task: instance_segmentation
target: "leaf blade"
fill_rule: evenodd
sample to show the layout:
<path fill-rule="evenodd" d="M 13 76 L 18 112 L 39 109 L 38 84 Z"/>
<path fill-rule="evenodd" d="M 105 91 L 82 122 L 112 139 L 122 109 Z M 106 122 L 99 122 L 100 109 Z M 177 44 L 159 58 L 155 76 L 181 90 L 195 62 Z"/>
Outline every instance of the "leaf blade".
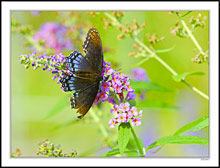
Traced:
<path fill-rule="evenodd" d="M 121 155 L 123 154 L 128 143 L 130 136 L 131 128 L 130 123 L 121 123 L 118 128 L 118 142 L 119 150 Z"/>
<path fill-rule="evenodd" d="M 178 135 L 189 130 L 193 129 L 193 127 L 195 127 L 201 123 L 202 122 L 207 120 L 207 122 L 209 117 L 208 116 L 204 116 L 196 120 L 185 125 L 176 131 L 173 135 Z"/>
<path fill-rule="evenodd" d="M 114 149 L 98 156 L 103 157 L 108 157 L 113 156 L 119 154 L 120 154 L 120 152 L 119 148 L 115 149 Z M 136 153 L 137 155 L 137 151 L 136 151 L 132 149 L 125 149 L 124 153 L 128 154 L 132 153 Z"/>
<path fill-rule="evenodd" d="M 151 144 L 146 148 L 146 152 L 150 149 L 154 148 L 155 147 L 167 144 L 174 144 L 191 145 L 208 145 L 208 139 L 203 138 L 195 136 L 187 135 L 179 135 L 175 136 L 169 136 L 163 137 L 159 139 Z"/>
<path fill-rule="evenodd" d="M 140 81 L 130 81 L 130 83 L 133 89 L 137 90 L 138 92 L 138 90 L 153 91 L 157 91 L 166 92 L 170 91 L 170 90 L 164 87 L 152 82 Z"/>
<path fill-rule="evenodd" d="M 206 73 L 202 72 L 184 72 L 184 73 L 176 75 L 173 75 L 172 77 L 176 82 L 180 82 L 186 78 L 187 76 L 196 75 L 203 75 Z"/>

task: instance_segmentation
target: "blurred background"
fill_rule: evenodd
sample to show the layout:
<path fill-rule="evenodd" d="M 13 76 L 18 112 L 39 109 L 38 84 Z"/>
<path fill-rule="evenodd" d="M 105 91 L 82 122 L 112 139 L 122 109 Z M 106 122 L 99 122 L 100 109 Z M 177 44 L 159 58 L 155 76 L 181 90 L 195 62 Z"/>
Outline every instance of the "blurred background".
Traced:
<path fill-rule="evenodd" d="M 103 137 L 96 123 L 92 121 L 90 113 L 87 114 L 84 120 L 73 124 L 67 124 L 76 118 L 75 110 L 71 110 L 69 101 L 70 93 L 64 93 L 60 88 L 61 84 L 57 84 L 56 81 L 52 80 L 53 75 L 49 72 L 40 69 L 34 70 L 32 68 L 26 69 L 19 62 L 19 56 L 22 54 L 30 54 L 37 49 L 27 44 L 25 37 L 22 33 L 13 33 L 11 36 L 11 150 L 12 152 L 19 148 L 23 157 L 36 157 L 36 154 L 39 142 L 47 138 L 56 145 L 60 144 L 64 152 L 68 153 L 74 148 L 79 155 L 95 157 L 111 149 L 104 145 L 100 147 L 103 142 Z M 116 27 L 110 27 L 105 30 L 105 22 L 103 13 L 95 17 L 87 12 L 51 11 L 11 11 L 11 15 L 20 25 L 30 25 L 33 32 L 34 40 L 45 38 L 49 41 L 45 42 L 51 50 L 45 49 L 46 53 L 63 53 L 66 57 L 74 50 L 82 51 L 82 45 L 88 30 L 92 27 L 97 28 L 102 40 L 105 61 L 110 62 L 114 68 L 134 79 L 133 65 L 139 62 L 142 58 L 136 58 L 128 55 L 136 50 L 132 47 L 134 42 L 131 38 L 117 39 L 120 32 Z M 182 126 L 203 116 L 209 114 L 209 102 L 182 83 L 175 82 L 172 78 L 172 74 L 154 59 L 150 59 L 139 66 L 142 72 L 146 73 L 143 81 L 150 81 L 158 85 L 166 90 L 145 90 L 141 92 L 136 92 L 137 96 L 137 101 L 143 101 L 141 106 L 137 106 L 139 110 L 143 110 L 142 124 L 135 128 L 137 136 L 141 138 L 146 146 L 150 144 L 161 137 L 171 135 Z M 146 34 L 152 34 L 156 33 L 158 37 L 165 37 L 153 47 L 156 49 L 161 49 L 174 48 L 166 53 L 157 54 L 178 73 L 191 72 L 204 72 L 206 75 L 200 75 L 190 76 L 186 78 L 188 82 L 208 95 L 209 93 L 209 68 L 208 63 L 199 64 L 191 61 L 196 56 L 195 46 L 189 38 L 182 38 L 175 36 L 170 33 L 171 28 L 175 27 L 177 17 L 167 11 L 124 11 L 124 15 L 121 20 L 122 24 L 126 22 L 131 23 L 134 18 L 141 24 L 145 22 L 146 26 L 138 36 L 141 39 L 147 44 Z M 166 145 L 162 150 L 156 153 L 149 151 L 145 156 L 152 157 L 195 157 L 208 156 L 208 145 Z M 209 15 L 208 11 L 195 11 L 183 18 L 187 23 L 191 16 L 196 16 L 200 13 L 207 18 L 205 27 L 196 29 L 194 35 L 203 49 L 208 50 L 209 46 Z M 109 129 L 108 122 L 111 117 L 110 110 L 111 106 L 106 102 L 100 109 L 102 118 L 99 122 L 102 122 L 113 135 L 117 136 L 117 128 Z M 58 104 L 65 100 L 65 107 L 57 114 L 47 118 L 44 117 Z M 208 128 L 193 133 L 193 135 L 208 138 Z M 149 107 L 143 105 L 149 103 Z M 161 103 L 166 106 L 160 106 Z"/>

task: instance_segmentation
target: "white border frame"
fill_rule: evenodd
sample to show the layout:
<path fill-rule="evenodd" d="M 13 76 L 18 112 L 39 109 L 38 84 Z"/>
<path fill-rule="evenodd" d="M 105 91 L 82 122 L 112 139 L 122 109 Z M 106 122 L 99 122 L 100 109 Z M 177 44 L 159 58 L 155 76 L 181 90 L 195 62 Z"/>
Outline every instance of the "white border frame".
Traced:
<path fill-rule="evenodd" d="M 219 155 L 218 148 L 219 150 L 219 137 L 218 126 L 219 122 L 218 117 L 219 113 L 218 100 L 218 89 L 219 83 L 218 76 L 219 42 L 219 15 L 218 2 L 143 2 L 70 2 L 17 2 L 2 2 L 2 52 L 1 56 L 2 74 L 2 106 L 2 151 L 2 166 L 136 166 L 134 167 L 141 166 L 215 166 L 219 165 L 218 159 Z M 210 12 L 210 63 L 210 122 L 210 159 L 203 159 L 177 158 L 173 159 L 163 158 L 130 158 L 125 160 L 121 158 L 112 159 L 114 158 L 85 158 L 67 159 L 63 158 L 55 159 L 50 158 L 45 159 L 39 158 L 10 158 L 10 83 L 10 10 L 151 10 L 209 10 Z"/>

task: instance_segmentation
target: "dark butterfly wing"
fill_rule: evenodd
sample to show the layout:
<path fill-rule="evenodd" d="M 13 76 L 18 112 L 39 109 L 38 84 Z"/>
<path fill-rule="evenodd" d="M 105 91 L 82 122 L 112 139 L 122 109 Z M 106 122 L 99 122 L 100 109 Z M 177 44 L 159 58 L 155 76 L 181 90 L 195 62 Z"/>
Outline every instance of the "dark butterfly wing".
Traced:
<path fill-rule="evenodd" d="M 79 110 L 76 112 L 81 114 L 81 115 L 77 117 L 80 119 L 88 112 L 92 105 L 95 99 L 98 92 L 99 86 L 99 82 L 95 82 L 97 83 L 94 83 L 84 90 L 79 91 L 74 93 L 73 95 L 74 96 L 70 98 L 71 103 L 71 107 Z"/>
<path fill-rule="evenodd" d="M 65 91 L 75 91 L 72 98 L 70 99 L 72 108 L 78 109 L 77 113 L 82 114 L 78 118 L 82 118 L 88 111 L 92 105 L 95 99 L 99 89 L 99 84 L 102 79 L 101 75 L 102 71 L 103 63 L 103 53 L 101 39 L 96 29 L 92 27 L 88 33 L 85 41 L 83 45 L 83 49 L 87 56 L 84 56 L 80 53 L 76 51 L 70 54 L 70 56 L 66 58 L 66 67 L 74 74 L 65 74 L 60 81 Z"/>
<path fill-rule="evenodd" d="M 78 72 L 90 73 L 94 73 L 94 70 L 90 63 L 80 52 L 76 51 L 75 51 L 71 53 L 70 56 L 66 58 L 66 64 L 69 70 L 74 73 L 76 72 L 80 73 Z"/>
<path fill-rule="evenodd" d="M 89 87 L 89 86 L 94 84 L 94 81 L 90 80 L 89 80 L 86 78 L 85 78 L 71 74 L 66 74 L 68 75 L 64 75 L 64 76 L 60 81 L 62 84 L 62 86 L 65 92 L 70 91 L 78 91 L 83 90 Z"/>
<path fill-rule="evenodd" d="M 102 44 L 100 36 L 98 32 L 95 28 L 91 28 L 87 34 L 87 36 L 85 41 L 82 47 L 83 47 L 83 49 L 86 54 L 86 58 L 90 63 L 95 70 L 96 68 L 96 73 L 97 71 L 100 75 L 102 73 L 103 61 L 103 53 Z"/>
<path fill-rule="evenodd" d="M 93 84 L 93 81 L 88 79 L 85 75 L 89 73 L 90 75 L 94 71 L 91 66 L 82 54 L 76 51 L 74 51 L 74 52 L 70 54 L 70 56 L 66 58 L 66 65 L 69 70 L 74 74 L 65 74 L 63 78 L 59 81 L 62 83 L 62 87 L 64 88 L 64 91 L 78 91 L 84 89 L 90 85 Z M 79 74 L 80 72 L 81 76 L 76 74 Z M 83 75 L 84 73 L 84 77 Z"/>

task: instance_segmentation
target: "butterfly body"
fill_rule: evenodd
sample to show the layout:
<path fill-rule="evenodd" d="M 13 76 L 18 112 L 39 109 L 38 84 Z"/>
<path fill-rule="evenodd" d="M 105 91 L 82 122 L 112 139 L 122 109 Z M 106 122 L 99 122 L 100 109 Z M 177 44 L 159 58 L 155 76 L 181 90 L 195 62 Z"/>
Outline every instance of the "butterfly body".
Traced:
<path fill-rule="evenodd" d="M 92 27 L 88 33 L 85 41 L 83 45 L 83 49 L 86 55 L 82 55 L 80 52 L 76 51 L 72 52 L 66 59 L 66 68 L 72 72 L 68 74 L 66 73 L 60 81 L 65 92 L 66 91 L 74 91 L 73 95 L 70 99 L 72 108 L 78 109 L 77 113 L 82 114 L 78 118 L 82 118 L 89 110 L 93 103 L 95 99 L 99 89 L 100 82 L 103 78 L 101 74 L 103 65 L 103 53 L 101 39 L 96 29 Z"/>

